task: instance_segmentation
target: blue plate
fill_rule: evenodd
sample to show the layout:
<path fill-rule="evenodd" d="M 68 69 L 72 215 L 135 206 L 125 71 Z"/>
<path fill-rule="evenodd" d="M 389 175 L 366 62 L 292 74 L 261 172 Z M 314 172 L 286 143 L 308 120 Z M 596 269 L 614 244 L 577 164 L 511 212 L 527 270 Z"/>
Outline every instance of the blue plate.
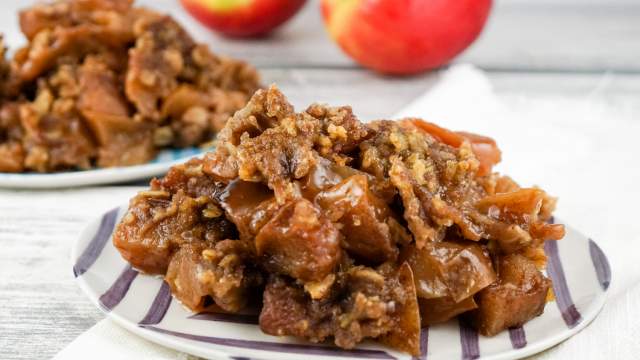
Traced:
<path fill-rule="evenodd" d="M 155 159 L 145 164 L 124 167 L 102 168 L 78 171 L 69 171 L 53 173 L 0 173 L 0 187 L 4 188 L 25 189 L 61 188 L 83 186 L 113 184 L 148 179 L 154 176 L 163 175 L 171 166 L 184 162 L 193 157 L 201 156 L 212 148 L 205 149 L 193 147 L 189 148 L 162 150 Z"/>

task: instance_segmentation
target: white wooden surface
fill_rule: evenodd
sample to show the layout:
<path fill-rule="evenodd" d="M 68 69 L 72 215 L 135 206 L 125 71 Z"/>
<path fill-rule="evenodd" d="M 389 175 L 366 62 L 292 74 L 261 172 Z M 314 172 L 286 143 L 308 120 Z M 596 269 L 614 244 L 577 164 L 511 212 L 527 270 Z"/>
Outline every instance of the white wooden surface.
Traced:
<path fill-rule="evenodd" d="M 591 72 L 611 71 L 626 72 L 640 72 L 640 0 L 494 0 L 494 7 L 486 28 L 478 40 L 455 61 L 464 63 L 469 62 L 488 70 Z M 260 67 L 281 68 L 286 67 L 353 68 L 357 66 L 332 43 L 323 29 L 318 0 L 309 0 L 303 11 L 270 38 L 247 41 L 229 41 L 215 35 L 199 24 L 177 5 L 178 0 L 137 0 L 138 4 L 145 5 L 170 14 L 180 21 L 199 40 L 210 43 L 215 51 L 247 60 Z M 1 29 L 10 45 L 23 43 L 23 37 L 17 30 L 16 10 L 37 0 L 0 1 Z"/>
<path fill-rule="evenodd" d="M 473 63 L 488 70 L 496 91 L 504 98 L 516 102 L 518 98 L 537 99 L 558 98 L 581 99 L 615 106 L 627 114 L 640 114 L 640 7 L 637 2 L 618 0 L 613 6 L 604 1 L 574 2 L 567 0 L 558 5 L 521 0 L 498 1 L 488 28 L 480 40 L 457 61 Z M 59 191 L 0 191 L 0 359 L 30 359 L 50 357 L 103 316 L 84 296 L 74 283 L 68 251 L 85 222 L 126 201 L 139 187 L 113 186 Z M 311 2 L 300 16 L 276 35 L 263 41 L 228 42 L 211 35 L 194 23 L 171 1 L 141 1 L 168 11 L 185 22 L 198 38 L 211 42 L 218 51 L 247 59 L 261 67 L 265 83 L 276 82 L 299 108 L 315 101 L 352 105 L 359 117 L 370 119 L 388 116 L 426 90 L 437 75 L 431 74 L 401 79 L 378 76 L 357 68 L 325 37 L 317 11 L 317 3 Z M 29 1 L 0 3 L 1 30 L 15 29 L 14 8 L 27 5 Z M 7 38 L 14 43 L 21 41 L 18 33 L 7 31 Z"/>
<path fill-rule="evenodd" d="M 627 72 L 640 70 L 640 0 L 627 3 L 599 1 L 566 3 L 538 2 L 534 0 L 522 0 L 515 2 L 496 0 L 486 28 L 479 38 L 456 62 L 469 62 L 486 69 L 498 70 L 545 71 L 593 71 L 614 70 Z M 355 67 L 356 65 L 333 44 L 324 31 L 317 3 L 312 0 L 300 14 L 267 41 L 259 40 L 250 41 L 251 47 L 244 41 L 224 41 L 191 20 L 187 14 L 175 10 L 167 1 L 155 2 L 156 6 L 170 11 L 185 24 L 201 40 L 211 43 L 215 49 L 233 56 L 250 60 L 255 64 L 262 67 L 298 66 L 303 67 Z"/>

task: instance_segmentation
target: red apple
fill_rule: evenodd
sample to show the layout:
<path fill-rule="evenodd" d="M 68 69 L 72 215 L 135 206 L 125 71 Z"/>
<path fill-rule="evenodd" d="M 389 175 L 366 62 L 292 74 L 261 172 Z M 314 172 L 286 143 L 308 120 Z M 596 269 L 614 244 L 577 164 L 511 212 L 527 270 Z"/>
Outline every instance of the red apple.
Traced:
<path fill-rule="evenodd" d="M 286 21 L 296 13 L 304 4 L 307 0 L 181 0 L 182 5 L 189 13 L 206 26 L 227 36 L 240 37 L 252 37 L 266 34 Z"/>
<path fill-rule="evenodd" d="M 326 26 L 331 36 L 346 53 L 362 65 L 383 73 L 398 74 L 408 74 L 436 68 L 447 63 L 471 44 L 477 37 L 485 24 L 492 4 L 492 0 L 322 0 L 321 7 Z"/>

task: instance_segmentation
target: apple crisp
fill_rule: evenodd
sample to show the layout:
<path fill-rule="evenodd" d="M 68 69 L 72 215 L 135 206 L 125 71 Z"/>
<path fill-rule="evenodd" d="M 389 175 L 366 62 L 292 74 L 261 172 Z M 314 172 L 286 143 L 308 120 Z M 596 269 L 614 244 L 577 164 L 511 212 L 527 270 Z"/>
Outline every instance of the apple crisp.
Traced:
<path fill-rule="evenodd" d="M 152 159 L 159 149 L 196 146 L 209 141 L 235 111 L 242 107 L 259 86 L 258 76 L 254 68 L 243 62 L 214 54 L 205 45 L 196 43 L 173 18 L 148 9 L 133 6 L 133 0 L 60 0 L 50 3 L 43 3 L 21 11 L 19 15 L 20 28 L 28 41 L 27 45 L 17 50 L 10 60 L 3 54 L 0 66 L 0 76 L 3 80 L 0 90 L 0 172 L 41 172 L 131 165 L 144 163 Z"/>
<path fill-rule="evenodd" d="M 152 180 L 150 191 L 141 192 L 130 201 L 129 211 L 115 230 L 113 242 L 127 262 L 143 272 L 163 275 L 175 297 L 194 312 L 221 311 L 236 313 L 258 299 L 260 310 L 259 325 L 266 334 L 295 336 L 315 342 L 330 340 L 342 348 L 351 348 L 367 337 L 413 355 L 419 354 L 420 326 L 439 323 L 460 315 L 487 337 L 541 315 L 550 291 L 550 281 L 539 271 L 545 266 L 544 241 L 562 239 L 565 227 L 548 222 L 557 201 L 538 188 L 521 188 L 516 182 L 491 170 L 501 157 L 494 140 L 469 133 L 453 132 L 418 119 L 361 123 L 348 107 L 311 106 L 297 113 L 275 86 L 255 93 L 246 106 L 234 114 L 219 133 L 215 152 L 172 168 L 164 178 Z"/>

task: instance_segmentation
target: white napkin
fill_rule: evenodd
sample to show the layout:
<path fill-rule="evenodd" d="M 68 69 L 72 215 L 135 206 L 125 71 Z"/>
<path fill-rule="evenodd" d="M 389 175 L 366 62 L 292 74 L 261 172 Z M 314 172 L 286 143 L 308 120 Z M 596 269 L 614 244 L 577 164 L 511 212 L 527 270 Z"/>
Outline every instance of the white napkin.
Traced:
<path fill-rule="evenodd" d="M 538 359 L 637 359 L 640 353 L 640 268 L 637 255 L 640 251 L 640 222 L 637 218 L 640 195 L 637 185 L 640 181 L 640 167 L 637 158 L 640 154 L 640 112 L 624 104 L 624 99 L 612 99 L 604 96 L 607 87 L 616 77 L 606 73 L 592 90 L 569 98 L 542 94 L 526 97 L 522 95 L 496 95 L 488 78 L 484 73 L 469 65 L 458 65 L 445 72 L 439 84 L 400 112 L 398 116 L 419 116 L 451 129 L 475 132 L 493 137 L 503 151 L 503 160 L 497 170 L 508 174 L 523 185 L 538 185 L 552 194 L 560 197 L 557 213 L 559 218 L 593 239 L 603 248 L 612 266 L 612 283 L 607 304 L 596 320 L 579 334 L 551 349 L 532 357 Z"/>
<path fill-rule="evenodd" d="M 138 336 L 119 326 L 109 319 L 104 319 L 99 322 L 72 342 L 53 358 L 55 360 L 84 360 L 88 359 L 97 360 L 141 360 L 145 359 L 164 360 L 177 360 L 197 359 L 199 358 L 172 350 L 148 341 Z"/>
<path fill-rule="evenodd" d="M 640 119 L 633 119 L 634 110 L 612 104 L 601 96 L 611 78 L 607 74 L 598 87 L 580 97 L 565 98 L 542 94 L 534 96 L 496 95 L 489 79 L 483 72 L 469 65 L 457 65 L 442 73 L 437 84 L 426 93 L 400 112 L 397 117 L 410 116 L 422 117 L 448 128 L 475 132 L 495 138 L 503 151 L 503 163 L 497 168 L 527 186 L 538 184 L 552 194 L 561 196 L 557 214 L 565 221 L 597 241 L 607 254 L 612 265 L 613 277 L 609 302 L 594 323 L 579 334 L 560 345 L 535 357 L 542 359 L 561 359 L 570 358 L 589 359 L 604 358 L 627 359 L 636 357 L 640 352 L 640 274 L 636 258 L 640 248 L 640 222 L 636 219 L 640 202 L 640 191 L 633 190 L 640 177 L 640 168 L 635 157 L 640 154 Z M 185 359 L 187 355 L 155 345 L 128 332 L 107 319 L 100 322 L 75 340 L 54 358 L 59 360 L 92 358 L 119 359 Z"/>

